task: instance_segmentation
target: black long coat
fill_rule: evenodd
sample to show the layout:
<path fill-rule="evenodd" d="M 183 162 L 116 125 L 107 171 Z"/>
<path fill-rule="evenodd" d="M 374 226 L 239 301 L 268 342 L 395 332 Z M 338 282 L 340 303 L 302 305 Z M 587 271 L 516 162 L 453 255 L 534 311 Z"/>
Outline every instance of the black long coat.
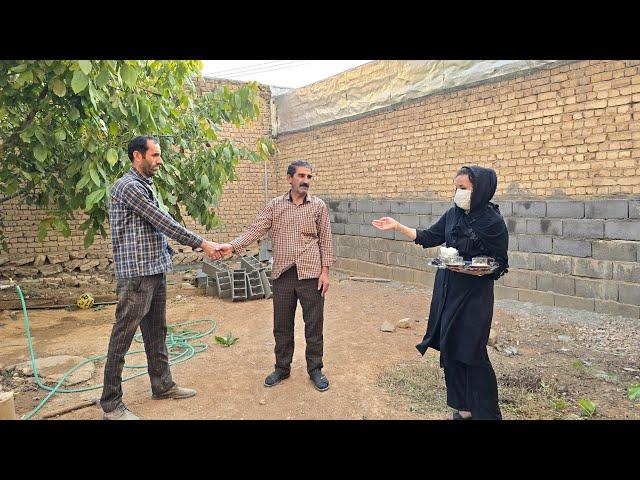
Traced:
<path fill-rule="evenodd" d="M 455 272 L 447 269 L 439 269 L 436 274 L 426 333 L 421 343 L 415 346 L 423 356 L 429 347 L 440 351 L 440 365 L 444 366 L 451 359 L 471 365 L 479 365 L 489 360 L 486 349 L 493 314 L 494 294 L 494 280 L 507 272 L 508 262 L 507 252 L 508 244 L 508 231 L 497 205 L 490 203 L 497 185 L 497 178 L 494 170 L 473 166 L 473 190 L 469 214 L 457 206 L 448 209 L 436 223 L 426 230 L 418 230 L 415 243 L 427 248 L 437 246 L 445 242 L 447 247 L 455 247 L 466 261 L 481 254 L 492 257 L 501 265 L 493 274 L 478 276 Z"/>

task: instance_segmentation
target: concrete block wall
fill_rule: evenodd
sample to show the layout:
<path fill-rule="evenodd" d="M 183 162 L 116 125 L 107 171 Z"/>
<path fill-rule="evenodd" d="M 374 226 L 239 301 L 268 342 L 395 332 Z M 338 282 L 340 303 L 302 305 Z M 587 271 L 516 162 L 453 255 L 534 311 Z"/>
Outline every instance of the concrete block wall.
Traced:
<path fill-rule="evenodd" d="M 640 319 L 640 218 L 637 214 L 638 201 L 614 199 L 589 201 L 562 200 L 529 201 L 497 200 L 510 233 L 510 271 L 496 282 L 496 299 L 505 298 L 620 315 Z M 427 265 L 428 259 L 437 255 L 438 248 L 424 249 L 397 232 L 382 232 L 371 226 L 371 221 L 382 216 L 390 216 L 412 228 L 427 229 L 453 204 L 438 201 L 384 199 L 346 200 L 324 198 L 330 210 L 337 269 L 423 285 L 432 285 L 436 269 Z"/>

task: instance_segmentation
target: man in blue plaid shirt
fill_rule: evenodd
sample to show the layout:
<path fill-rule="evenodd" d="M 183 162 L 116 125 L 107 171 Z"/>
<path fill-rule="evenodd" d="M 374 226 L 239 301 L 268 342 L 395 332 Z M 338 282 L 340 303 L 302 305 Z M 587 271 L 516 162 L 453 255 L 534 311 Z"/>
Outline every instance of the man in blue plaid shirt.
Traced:
<path fill-rule="evenodd" d="M 221 258 L 217 243 L 210 242 L 185 228 L 160 209 L 154 192 L 152 178 L 162 165 L 161 150 L 156 138 L 149 136 L 137 136 L 130 143 L 127 151 L 133 167 L 113 185 L 109 200 L 109 212 L 118 303 L 116 309 L 116 320 L 111 334 L 104 374 L 104 386 L 100 402 L 104 413 L 103 419 L 114 420 L 135 420 L 139 418 L 126 408 L 122 400 L 122 372 L 126 356 L 138 326 L 142 332 L 153 394 L 152 399 L 179 399 L 195 396 L 196 390 L 180 387 L 173 382 L 170 371 L 166 343 L 166 273 L 172 271 L 172 251 L 167 242 L 167 236 L 179 243 L 195 248 L 200 247 L 209 257 L 217 259 Z"/>

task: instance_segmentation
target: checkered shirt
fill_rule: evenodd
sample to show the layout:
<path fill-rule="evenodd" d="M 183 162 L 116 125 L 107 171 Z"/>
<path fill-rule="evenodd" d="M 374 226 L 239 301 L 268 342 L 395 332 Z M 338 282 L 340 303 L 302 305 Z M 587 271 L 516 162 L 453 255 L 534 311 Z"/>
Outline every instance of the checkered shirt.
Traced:
<path fill-rule="evenodd" d="M 307 194 L 301 205 L 297 205 L 292 201 L 289 190 L 285 195 L 274 198 L 259 214 L 255 221 L 242 235 L 231 241 L 235 253 L 241 254 L 245 248 L 271 230 L 273 254 L 272 278 L 276 279 L 289 268 L 296 264 L 299 279 L 319 278 L 323 267 L 333 265 L 332 240 L 328 209 L 324 201 L 317 197 Z"/>
<path fill-rule="evenodd" d="M 143 176 L 132 167 L 128 173 L 118 180 L 111 189 L 109 201 L 109 214 L 115 275 L 116 278 L 126 278 L 151 275 L 172 271 L 172 251 L 167 242 L 166 235 L 181 244 L 197 248 L 201 245 L 203 238 L 184 228 L 170 216 L 159 209 L 158 202 L 154 194 L 152 179 Z"/>

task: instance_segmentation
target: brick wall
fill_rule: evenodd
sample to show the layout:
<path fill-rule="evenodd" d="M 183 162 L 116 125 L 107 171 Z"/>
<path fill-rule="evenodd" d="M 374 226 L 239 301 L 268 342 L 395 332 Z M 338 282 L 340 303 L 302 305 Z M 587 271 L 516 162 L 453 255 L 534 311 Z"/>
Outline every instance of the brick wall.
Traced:
<path fill-rule="evenodd" d="M 329 202 L 338 269 L 427 285 L 433 283 L 434 269 L 426 266 L 426 259 L 436 254 L 437 249 L 423 250 L 399 235 L 375 230 L 370 223 L 373 218 L 389 214 L 411 227 L 427 228 L 453 203 L 453 174 L 463 164 L 478 164 L 496 169 L 499 179 L 496 200 L 500 205 L 510 232 L 511 271 L 495 286 L 498 297 L 640 317 L 640 61 L 581 61 L 541 68 L 523 75 L 484 82 L 473 87 L 435 94 L 346 121 L 342 120 L 303 131 L 277 137 L 279 171 L 295 158 L 312 161 L 316 180 L 312 191 Z"/>
<path fill-rule="evenodd" d="M 80 256 L 85 254 L 91 259 L 111 259 L 111 247 L 110 238 L 104 239 L 96 235 L 94 244 L 86 251 L 83 246 L 84 235 L 79 226 L 84 220 L 82 213 L 78 213 L 78 219 L 71 224 L 72 235 L 66 238 L 54 231 L 50 232 L 43 243 L 37 241 L 39 221 L 46 217 L 46 211 L 13 201 L 0 205 L 1 212 L 4 218 L 5 230 L 9 245 L 9 255 L 0 254 L 0 278 L 16 275 L 15 267 L 26 276 L 38 275 L 32 264 L 38 254 L 51 255 L 54 260 L 57 254 L 72 253 Z M 253 219 L 256 213 L 264 204 L 265 165 L 261 163 L 255 164 L 243 160 L 236 169 L 238 180 L 229 184 L 225 187 L 218 213 L 221 218 L 221 225 L 216 231 L 208 232 L 191 218 L 185 217 L 187 227 L 210 239 L 221 241 L 228 241 L 241 232 Z M 220 132 L 220 138 L 231 138 L 239 146 L 254 148 L 256 140 L 261 136 L 270 136 L 271 124 L 270 89 L 265 86 L 260 86 L 260 118 L 252 123 L 244 126 L 239 129 L 232 125 L 223 125 Z M 191 253 L 191 248 L 173 245 L 179 251 L 183 251 L 187 254 L 179 254 L 174 258 L 175 264 L 202 259 L 202 254 Z M 273 196 L 276 186 L 275 165 L 271 163 L 267 165 L 268 187 L 268 197 Z M 219 80 L 205 78 L 195 82 L 200 91 L 209 91 L 223 83 Z M 223 82 L 232 89 L 239 88 L 240 82 Z M 74 263 L 70 264 L 76 270 L 80 268 Z M 46 260 L 47 265 L 53 262 Z M 104 268 L 109 269 L 108 263 Z"/>
<path fill-rule="evenodd" d="M 528 74 L 502 80 L 490 81 L 469 88 L 432 95 L 350 121 L 344 121 L 278 137 L 279 161 L 282 165 L 295 158 L 304 158 L 315 162 L 317 180 L 314 190 L 335 197 L 419 197 L 433 199 L 448 199 L 452 194 L 453 184 L 452 175 L 463 163 L 475 163 L 495 168 L 499 174 L 498 198 L 548 197 L 627 196 L 640 194 L 640 61 L 581 61 L 554 67 L 541 68 Z"/>

